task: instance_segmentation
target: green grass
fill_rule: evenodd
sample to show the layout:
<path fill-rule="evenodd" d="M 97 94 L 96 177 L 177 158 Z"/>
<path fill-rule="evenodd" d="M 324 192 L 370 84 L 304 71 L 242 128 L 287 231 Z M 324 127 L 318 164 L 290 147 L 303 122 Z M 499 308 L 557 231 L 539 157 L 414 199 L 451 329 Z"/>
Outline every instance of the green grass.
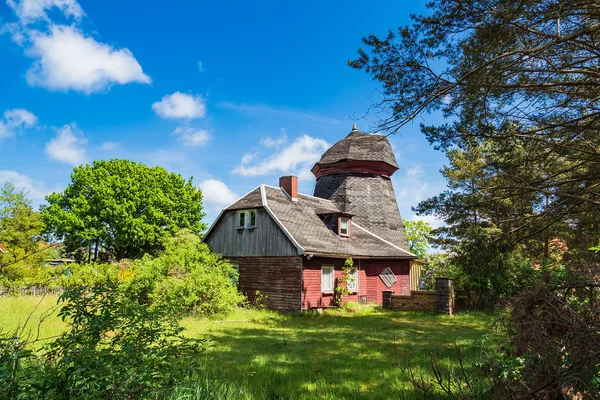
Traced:
<path fill-rule="evenodd" d="M 56 307 L 58 295 L 48 295 L 46 296 L 4 296 L 0 297 L 0 330 L 11 333 L 18 329 L 22 337 L 29 340 L 34 340 L 36 337 L 40 340 L 36 343 L 36 347 L 40 347 L 46 342 L 61 334 L 66 328 L 66 324 L 61 321 L 57 316 L 58 310 Z"/>
<path fill-rule="evenodd" d="M 398 364 L 409 361 L 428 373 L 430 353 L 434 354 L 443 366 L 456 367 L 454 343 L 460 344 L 468 364 L 476 360 L 481 350 L 477 343 L 484 337 L 488 337 L 487 348 L 495 347 L 503 338 L 491 331 L 495 316 L 479 313 L 465 313 L 452 317 L 422 313 L 386 312 L 370 307 L 353 306 L 351 310 L 333 310 L 322 315 L 310 313 L 298 315 L 284 315 L 267 311 L 240 309 L 223 320 L 185 318 L 186 335 L 211 339 L 210 347 L 204 356 L 208 366 L 207 375 L 246 389 L 254 398 L 293 399 L 351 399 L 420 398 L 399 371 Z M 0 326 L 5 330 L 13 329 L 24 322 L 41 297 L 1 297 L 0 302 Z M 54 313 L 41 324 L 41 337 L 49 337 L 60 333 L 66 328 Z M 29 325 L 36 326 L 42 312 L 56 303 L 56 296 L 47 296 L 32 315 Z M 202 398 L 193 394 L 193 385 L 184 398 Z"/>
<path fill-rule="evenodd" d="M 428 372 L 431 352 L 446 366 L 457 367 L 455 343 L 459 343 L 467 360 L 475 361 L 481 349 L 475 344 L 485 336 L 490 336 L 488 346 L 493 347 L 502 339 L 493 334 L 490 328 L 494 321 L 492 316 L 479 313 L 463 314 L 453 317 L 420 313 L 387 312 L 362 309 L 358 312 L 336 311 L 324 314 L 282 315 L 252 310 L 241 310 L 227 320 L 251 320 L 240 322 L 224 322 L 187 318 L 185 322 L 189 336 L 212 338 L 212 346 L 208 353 L 214 373 L 233 380 L 247 382 L 251 392 L 265 394 L 270 398 L 332 399 L 337 398 L 353 399 L 417 398 L 410 384 L 401 375 L 397 365 L 409 360 Z"/>

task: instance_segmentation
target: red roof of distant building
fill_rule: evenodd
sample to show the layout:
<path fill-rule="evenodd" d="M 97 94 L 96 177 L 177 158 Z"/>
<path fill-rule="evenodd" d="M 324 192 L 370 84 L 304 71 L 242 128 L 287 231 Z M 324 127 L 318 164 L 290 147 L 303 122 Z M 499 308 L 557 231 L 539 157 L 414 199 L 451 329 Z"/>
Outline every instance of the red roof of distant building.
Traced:
<path fill-rule="evenodd" d="M 0 253 L 7 253 L 6 249 L 5 248 L 2 244 L 1 242 L 0 245 Z"/>

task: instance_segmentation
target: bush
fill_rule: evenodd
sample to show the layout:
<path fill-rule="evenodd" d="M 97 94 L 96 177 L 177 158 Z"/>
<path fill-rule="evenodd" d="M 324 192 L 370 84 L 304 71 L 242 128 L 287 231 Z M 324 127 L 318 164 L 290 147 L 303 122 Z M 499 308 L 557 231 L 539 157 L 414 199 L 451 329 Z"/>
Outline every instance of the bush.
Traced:
<path fill-rule="evenodd" d="M 182 309 L 187 312 L 203 316 L 209 316 L 228 313 L 244 301 L 244 297 L 239 293 L 235 284 L 237 280 L 237 273 L 230 264 L 219 255 L 211 252 L 206 244 L 201 242 L 198 236 L 187 230 L 182 230 L 167 242 L 163 253 L 159 256 L 154 258 L 147 256 L 134 262 L 132 269 L 133 275 L 132 279 L 124 283 L 128 294 L 142 304 L 151 304 L 158 307 L 165 307 L 175 309 Z"/>
<path fill-rule="evenodd" d="M 494 380 L 494 391 L 499 398 L 536 398 L 540 399 L 563 398 L 594 398 L 600 391 L 600 287 L 592 282 L 570 280 L 565 283 L 553 282 L 551 278 L 525 291 L 513 300 L 509 322 L 510 340 L 488 363 L 488 373 Z"/>
<path fill-rule="evenodd" d="M 21 383 L 19 380 L 19 372 L 22 368 L 22 363 L 32 357 L 32 352 L 26 348 L 28 344 L 27 340 L 22 340 L 19 334 L 18 330 L 13 333 L 0 331 L 0 399 L 12 399 L 17 397 L 21 390 Z"/>
<path fill-rule="evenodd" d="M 128 399 L 147 398 L 157 393 L 169 390 L 184 380 L 189 374 L 199 372 L 201 364 L 200 354 L 205 348 L 205 342 L 180 336 L 183 329 L 179 326 L 180 316 L 168 310 L 157 307 L 151 308 L 130 300 L 114 283 L 86 288 L 81 287 L 67 289 L 58 301 L 65 303 L 59 314 L 70 325 L 70 329 L 47 347 L 38 364 L 32 364 L 20 375 L 29 377 L 26 386 L 21 388 L 21 393 L 28 393 L 29 397 L 94 399 L 103 398 L 119 398 Z"/>
<path fill-rule="evenodd" d="M 21 288 L 36 286 L 51 289 L 80 286 L 89 286 L 97 284 L 112 283 L 116 283 L 121 280 L 122 272 L 127 270 L 127 263 L 116 264 L 108 263 L 78 263 L 64 264 L 56 266 L 43 265 L 43 263 L 34 268 L 30 266 L 25 266 L 21 264 L 17 264 L 2 278 L 0 278 L 0 287 L 6 288 L 16 292 Z"/>

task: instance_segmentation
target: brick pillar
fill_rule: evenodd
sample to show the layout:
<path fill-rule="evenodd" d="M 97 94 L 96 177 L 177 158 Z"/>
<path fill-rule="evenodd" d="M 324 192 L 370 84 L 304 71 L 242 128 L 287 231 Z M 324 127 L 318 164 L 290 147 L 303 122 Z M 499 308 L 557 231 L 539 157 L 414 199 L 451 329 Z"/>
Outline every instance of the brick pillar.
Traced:
<path fill-rule="evenodd" d="M 392 309 L 392 297 L 394 293 L 394 291 L 390 290 L 384 290 L 386 291 L 382 291 L 382 307 L 385 309 Z"/>
<path fill-rule="evenodd" d="M 435 284 L 435 306 L 436 312 L 448 315 L 453 315 L 454 307 L 454 296 L 453 279 L 446 277 L 436 277 Z"/>

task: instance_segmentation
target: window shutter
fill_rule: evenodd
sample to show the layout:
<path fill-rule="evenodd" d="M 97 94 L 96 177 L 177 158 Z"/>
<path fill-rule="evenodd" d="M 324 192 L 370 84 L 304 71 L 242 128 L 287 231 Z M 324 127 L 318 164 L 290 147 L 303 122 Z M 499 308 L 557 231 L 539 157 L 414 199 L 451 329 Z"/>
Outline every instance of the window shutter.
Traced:
<path fill-rule="evenodd" d="M 389 267 L 386 267 L 379 275 L 380 278 L 387 287 L 387 288 L 391 288 L 397 281 L 396 275 L 394 273 Z"/>

